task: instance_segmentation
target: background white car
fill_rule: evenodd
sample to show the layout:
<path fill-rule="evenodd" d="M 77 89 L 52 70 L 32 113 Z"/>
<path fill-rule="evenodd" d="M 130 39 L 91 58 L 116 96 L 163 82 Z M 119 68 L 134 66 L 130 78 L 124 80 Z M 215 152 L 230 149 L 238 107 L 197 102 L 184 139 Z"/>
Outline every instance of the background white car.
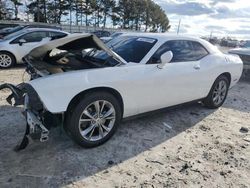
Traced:
<path fill-rule="evenodd" d="M 82 146 L 87 147 L 97 146 L 108 140 L 114 133 L 121 119 L 143 113 L 192 101 L 201 101 L 209 108 L 218 108 L 224 103 L 229 88 L 236 84 L 242 73 L 243 66 L 241 59 L 237 56 L 224 54 L 208 42 L 198 38 L 174 35 L 158 34 L 147 34 L 124 34 L 107 43 L 107 46 L 95 36 L 89 34 L 73 35 L 56 40 L 32 50 L 25 60 L 29 65 L 27 70 L 31 75 L 32 81 L 22 86 L 2 85 L 0 87 L 13 89 L 13 95 L 17 100 L 25 94 L 25 107 L 27 115 L 27 123 L 30 128 L 28 132 L 32 134 L 37 130 L 43 130 L 40 140 L 47 140 L 48 130 L 53 124 L 63 125 L 73 140 Z M 88 52 L 81 50 L 93 48 Z"/>
<path fill-rule="evenodd" d="M 16 63 L 22 63 L 22 58 L 26 55 L 33 49 L 38 46 L 43 44 L 51 40 L 58 39 L 67 36 L 69 33 L 58 30 L 53 29 L 39 28 L 32 28 L 28 29 L 24 29 L 8 35 L 2 39 L 0 39 L 0 68 L 8 68 L 12 66 Z"/>
<path fill-rule="evenodd" d="M 125 32 L 116 32 L 107 37 L 101 37 L 100 39 L 105 43 L 106 43 L 115 38 L 123 34 L 125 34 Z"/>

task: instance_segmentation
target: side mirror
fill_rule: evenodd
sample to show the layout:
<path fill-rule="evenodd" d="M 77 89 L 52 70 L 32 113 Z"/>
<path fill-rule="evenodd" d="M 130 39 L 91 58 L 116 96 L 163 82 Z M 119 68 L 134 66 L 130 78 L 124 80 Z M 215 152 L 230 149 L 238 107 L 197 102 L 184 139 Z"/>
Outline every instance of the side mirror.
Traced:
<path fill-rule="evenodd" d="M 172 51 L 168 51 L 166 52 L 163 54 L 162 54 L 160 58 L 161 62 L 157 67 L 160 69 L 162 69 L 166 64 L 170 63 L 173 57 L 173 55 Z"/>
<path fill-rule="evenodd" d="M 20 39 L 18 42 L 21 47 L 23 43 L 26 43 L 26 40 L 24 39 Z"/>
<path fill-rule="evenodd" d="M 46 38 L 42 38 L 41 42 L 48 42 L 52 40 L 52 38 L 50 37 L 44 37 Z"/>

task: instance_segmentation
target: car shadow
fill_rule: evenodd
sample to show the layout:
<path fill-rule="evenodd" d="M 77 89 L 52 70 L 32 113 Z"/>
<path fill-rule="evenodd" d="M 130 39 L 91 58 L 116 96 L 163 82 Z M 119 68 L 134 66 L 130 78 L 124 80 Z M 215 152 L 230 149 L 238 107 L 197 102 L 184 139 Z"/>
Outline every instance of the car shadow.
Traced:
<path fill-rule="evenodd" d="M 106 170 L 113 166 L 118 164 L 154 147 L 189 129 L 208 116 L 215 111 L 207 109 L 198 104 L 190 104 L 183 107 L 179 107 L 172 109 L 166 109 L 151 113 L 144 116 L 122 122 L 115 135 L 105 144 L 95 148 L 88 149 L 82 148 L 72 142 L 70 138 L 59 128 L 53 129 L 50 134 L 50 140 L 44 143 L 36 142 L 31 142 L 29 146 L 24 150 L 17 153 L 13 151 L 14 144 L 21 139 L 25 129 L 25 121 L 20 112 L 21 108 L 15 108 L 8 106 L 0 106 L 0 156 L 2 167 L 0 171 L 2 186 L 6 186 L 11 187 L 17 185 L 21 187 L 25 186 L 34 187 L 58 187 L 63 185 L 67 185 L 75 181 L 80 180 L 95 174 L 100 171 Z"/>
<path fill-rule="evenodd" d="M 10 68 L 13 69 L 25 69 L 26 67 L 26 65 L 24 64 L 17 64 L 12 67 Z"/>
<path fill-rule="evenodd" d="M 82 148 L 72 142 L 62 129 L 58 128 L 51 130 L 49 141 L 44 143 L 36 142 L 31 142 L 29 146 L 24 150 L 17 153 L 13 151 L 14 146 L 23 136 L 25 129 L 25 120 L 21 113 L 21 108 L 15 108 L 8 106 L 0 106 L 0 175 L 0 187 L 14 187 L 19 184 L 22 187 L 58 187 L 63 185 L 67 185 L 73 182 L 82 180 L 95 174 L 101 171 L 106 171 L 113 166 L 121 163 L 155 147 L 160 145 L 179 134 L 183 132 L 189 132 L 192 127 L 216 111 L 207 109 L 198 104 L 190 104 L 171 109 L 166 109 L 145 114 L 144 116 L 122 122 L 115 135 L 107 142 L 103 145 L 95 148 L 88 149 Z M 250 102 L 249 98 L 250 86 L 248 83 L 241 82 L 230 90 L 228 97 L 223 107 L 232 110 L 246 113 L 250 113 Z M 202 129 L 202 125 L 198 125 Z"/>
<path fill-rule="evenodd" d="M 11 67 L 6 69 L 0 68 L 0 71 L 12 70 L 21 69 L 25 69 L 26 67 L 26 65 L 24 64 L 15 64 L 15 65 Z"/>

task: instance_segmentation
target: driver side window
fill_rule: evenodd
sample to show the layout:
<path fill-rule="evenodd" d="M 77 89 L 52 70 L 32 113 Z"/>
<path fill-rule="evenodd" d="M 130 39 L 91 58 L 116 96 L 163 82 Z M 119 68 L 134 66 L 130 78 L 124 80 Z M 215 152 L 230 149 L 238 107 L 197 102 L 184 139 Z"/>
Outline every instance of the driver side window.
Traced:
<path fill-rule="evenodd" d="M 161 55 L 168 51 L 170 51 L 170 47 L 167 41 L 166 43 L 165 43 L 161 46 L 159 48 L 150 59 L 148 63 L 146 64 L 160 64 L 160 61 Z"/>
<path fill-rule="evenodd" d="M 173 58 L 171 62 L 181 62 L 196 61 L 201 59 L 207 55 L 208 55 L 208 51 L 198 42 L 194 41 L 182 40 L 170 40 L 172 41 L 168 41 L 165 43 L 160 47 L 159 48 L 151 58 L 147 64 L 159 64 L 160 62 L 161 55 L 168 51 L 172 51 L 173 55 Z"/>
<path fill-rule="evenodd" d="M 33 32 L 22 35 L 24 36 L 19 37 L 10 43 L 18 43 L 20 39 L 24 39 L 27 43 L 34 42 L 39 42 L 43 40 L 41 39 L 48 37 L 47 32 L 40 31 L 34 32 Z"/>

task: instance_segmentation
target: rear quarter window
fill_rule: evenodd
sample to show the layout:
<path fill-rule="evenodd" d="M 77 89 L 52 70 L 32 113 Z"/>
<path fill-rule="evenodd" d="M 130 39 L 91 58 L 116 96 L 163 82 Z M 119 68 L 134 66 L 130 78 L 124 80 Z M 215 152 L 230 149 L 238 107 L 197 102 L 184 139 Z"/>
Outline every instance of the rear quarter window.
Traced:
<path fill-rule="evenodd" d="M 200 43 L 196 42 L 190 42 L 192 43 L 193 53 L 194 58 L 197 60 L 201 59 L 207 55 L 208 55 L 208 52 Z"/>

